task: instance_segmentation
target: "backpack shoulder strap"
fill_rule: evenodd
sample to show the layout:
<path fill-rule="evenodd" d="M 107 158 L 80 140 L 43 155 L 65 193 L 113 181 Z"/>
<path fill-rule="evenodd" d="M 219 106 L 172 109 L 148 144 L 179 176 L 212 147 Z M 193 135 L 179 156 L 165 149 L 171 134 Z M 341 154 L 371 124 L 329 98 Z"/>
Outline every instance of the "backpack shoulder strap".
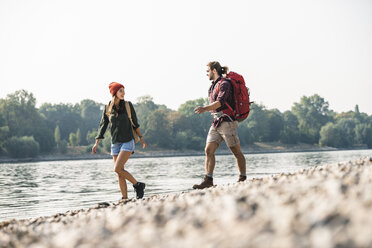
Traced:
<path fill-rule="evenodd" d="M 231 85 L 232 83 L 230 78 L 224 78 L 226 77 L 222 78 L 221 79 L 217 84 L 217 88 L 216 89 L 218 95 L 219 91 L 220 85 L 222 82 L 223 81 L 229 81 Z M 234 113 L 235 116 L 235 112 L 231 106 L 226 102 L 225 101 L 225 105 Z"/>
<path fill-rule="evenodd" d="M 126 101 L 125 104 L 126 110 L 130 121 L 132 125 L 133 127 L 134 125 L 132 119 L 130 105 L 129 106 L 129 101 Z"/>
<path fill-rule="evenodd" d="M 217 93 L 219 93 L 220 84 L 224 81 L 229 81 L 231 84 L 231 79 L 226 77 L 225 77 L 221 78 L 221 79 L 217 84 L 217 89 L 216 87 Z"/>

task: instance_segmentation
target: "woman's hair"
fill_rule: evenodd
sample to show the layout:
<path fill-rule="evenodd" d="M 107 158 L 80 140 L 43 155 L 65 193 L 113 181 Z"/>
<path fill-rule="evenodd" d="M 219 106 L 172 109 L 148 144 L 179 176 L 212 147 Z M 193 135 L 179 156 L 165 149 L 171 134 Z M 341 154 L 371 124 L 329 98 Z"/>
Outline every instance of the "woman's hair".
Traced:
<path fill-rule="evenodd" d="M 219 62 L 215 61 L 214 61 L 207 63 L 207 66 L 209 66 L 211 70 L 216 69 L 216 70 L 219 75 L 220 76 L 224 74 L 227 74 L 229 72 L 229 68 L 226 66 L 222 67 Z"/>
<path fill-rule="evenodd" d="M 115 94 L 112 98 L 112 99 L 108 107 L 107 109 L 106 107 L 106 114 L 108 118 L 110 117 L 113 107 L 115 103 L 116 98 L 117 98 Z"/>

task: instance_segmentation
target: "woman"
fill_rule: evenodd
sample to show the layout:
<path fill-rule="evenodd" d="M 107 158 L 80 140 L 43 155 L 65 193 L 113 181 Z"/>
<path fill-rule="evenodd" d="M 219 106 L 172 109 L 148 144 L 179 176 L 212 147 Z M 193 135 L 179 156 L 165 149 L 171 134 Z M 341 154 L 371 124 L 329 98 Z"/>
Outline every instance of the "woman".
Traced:
<path fill-rule="evenodd" d="M 142 136 L 137 120 L 136 114 L 132 104 L 130 102 L 126 103 L 124 100 L 125 92 L 125 88 L 122 84 L 115 82 L 109 83 L 109 88 L 112 98 L 108 105 L 103 112 L 99 127 L 98 134 L 96 138 L 96 142 L 92 149 L 92 153 L 96 153 L 97 148 L 100 140 L 104 138 L 104 134 L 109 124 L 110 124 L 111 134 L 111 154 L 113 157 L 115 167 L 115 171 L 118 175 L 120 191 L 122 195 L 122 199 L 128 199 L 126 179 L 132 183 L 135 190 L 137 199 L 143 198 L 144 193 L 145 183 L 139 182 L 126 170 L 124 168 L 125 163 L 127 162 L 132 153 L 134 153 L 135 145 L 134 131 L 138 134 L 143 148 L 146 148 L 147 146 Z M 127 109 L 130 109 L 130 114 L 127 113 Z M 129 103 L 129 108 L 125 106 Z"/>

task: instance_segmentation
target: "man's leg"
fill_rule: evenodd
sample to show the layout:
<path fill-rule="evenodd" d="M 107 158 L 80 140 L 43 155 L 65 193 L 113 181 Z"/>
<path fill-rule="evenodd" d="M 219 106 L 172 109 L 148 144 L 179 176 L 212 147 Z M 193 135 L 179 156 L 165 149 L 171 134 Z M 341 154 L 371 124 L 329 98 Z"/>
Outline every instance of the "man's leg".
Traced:
<path fill-rule="evenodd" d="M 205 171 L 208 176 L 212 177 L 215 165 L 215 152 L 219 146 L 219 144 L 214 142 L 207 143 L 207 144 L 205 148 L 205 156 L 206 154 L 205 163 Z"/>
<path fill-rule="evenodd" d="M 205 172 L 206 174 L 202 183 L 200 184 L 196 184 L 192 187 L 195 189 L 201 189 L 213 186 L 213 172 L 215 165 L 215 152 L 221 143 L 222 143 L 223 139 L 222 137 L 213 126 L 211 126 L 208 133 L 206 141 L 205 154 L 206 154 L 205 161 Z"/>
<path fill-rule="evenodd" d="M 244 155 L 241 150 L 239 137 L 238 136 L 238 123 L 239 122 L 236 121 L 232 122 L 228 122 L 222 123 L 219 129 L 218 130 L 221 134 L 227 145 L 235 156 L 240 174 L 239 177 L 238 182 L 246 180 L 246 161 Z"/>
<path fill-rule="evenodd" d="M 240 144 L 238 144 L 232 147 L 229 147 L 236 159 L 238 167 L 240 174 L 238 181 L 238 182 L 247 180 L 246 179 L 246 160 L 244 155 L 241 150 Z"/>
<path fill-rule="evenodd" d="M 206 144 L 205 151 L 206 156 L 205 161 L 205 170 L 206 176 L 205 174 L 204 179 L 200 184 L 196 184 L 192 187 L 195 189 L 202 189 L 207 188 L 213 186 L 213 172 L 215 165 L 215 152 L 219 146 L 219 143 L 214 142 L 210 142 Z"/>

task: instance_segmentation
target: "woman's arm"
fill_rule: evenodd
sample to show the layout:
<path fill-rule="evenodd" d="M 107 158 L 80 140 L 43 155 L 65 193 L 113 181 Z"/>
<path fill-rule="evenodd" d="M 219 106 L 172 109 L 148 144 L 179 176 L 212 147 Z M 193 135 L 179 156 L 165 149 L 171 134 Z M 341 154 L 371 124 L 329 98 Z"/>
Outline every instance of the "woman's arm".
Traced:
<path fill-rule="evenodd" d="M 143 148 L 145 149 L 147 146 L 146 142 L 145 142 L 140 130 L 139 126 L 135 131 L 136 131 L 136 132 L 140 138 L 141 143 Z"/>
<path fill-rule="evenodd" d="M 95 154 L 96 152 L 96 150 L 100 141 L 100 139 L 96 139 L 95 145 L 92 147 L 92 153 Z"/>
<path fill-rule="evenodd" d="M 92 153 L 96 154 L 96 150 L 100 141 L 100 140 L 104 138 L 104 134 L 106 130 L 109 123 L 109 120 L 106 114 L 106 105 L 103 111 L 102 116 L 102 117 L 100 122 L 95 144 L 92 149 Z"/>
<path fill-rule="evenodd" d="M 103 111 L 99 126 L 98 133 L 96 137 L 96 139 L 103 139 L 104 137 L 104 133 L 105 133 L 109 123 L 109 119 L 107 115 L 106 114 L 106 105 Z"/>

